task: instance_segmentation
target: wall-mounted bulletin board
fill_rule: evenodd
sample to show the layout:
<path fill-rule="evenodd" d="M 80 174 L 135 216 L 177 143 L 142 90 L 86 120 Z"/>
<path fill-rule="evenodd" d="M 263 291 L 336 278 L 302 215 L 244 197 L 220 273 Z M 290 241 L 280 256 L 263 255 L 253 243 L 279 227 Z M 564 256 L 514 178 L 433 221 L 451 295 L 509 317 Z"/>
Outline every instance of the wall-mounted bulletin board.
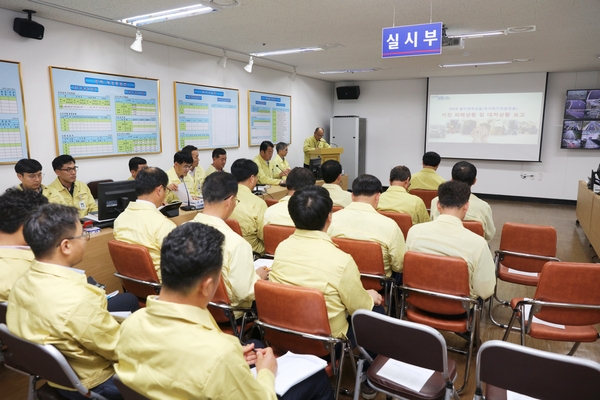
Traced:
<path fill-rule="evenodd" d="M 248 120 L 249 124 L 248 135 L 249 146 L 259 146 L 261 142 L 267 140 L 274 143 L 283 142 L 290 144 L 292 140 L 291 135 L 291 96 L 271 93 L 265 93 L 253 91 L 248 91 Z"/>
<path fill-rule="evenodd" d="M 50 67 L 57 150 L 57 154 L 68 154 L 78 157 L 95 157 L 134 154 L 161 153 L 160 99 L 158 79 L 143 78 L 55 67 Z"/>
<path fill-rule="evenodd" d="M 5 164 L 14 163 L 20 159 L 29 157 L 24 104 L 20 67 L 20 63 L 0 60 L 0 164 Z"/>
<path fill-rule="evenodd" d="M 193 145 L 200 149 L 229 148 L 239 147 L 239 91 L 235 89 L 209 86 L 203 86 L 190 83 L 174 82 L 174 92 L 177 149 L 181 149 L 187 145 Z"/>

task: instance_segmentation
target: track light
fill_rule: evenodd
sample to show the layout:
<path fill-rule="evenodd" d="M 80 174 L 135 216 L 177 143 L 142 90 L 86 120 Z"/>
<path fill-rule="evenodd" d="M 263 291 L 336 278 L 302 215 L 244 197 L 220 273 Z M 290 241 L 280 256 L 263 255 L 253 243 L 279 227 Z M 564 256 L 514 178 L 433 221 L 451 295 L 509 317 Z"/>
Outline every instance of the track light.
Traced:
<path fill-rule="evenodd" d="M 129 47 L 133 50 L 137 52 L 142 52 L 142 42 L 143 40 L 142 33 L 138 30 L 137 29 L 135 41 L 134 40 L 133 44 Z"/>
<path fill-rule="evenodd" d="M 227 58 L 226 52 L 227 51 L 223 50 L 223 57 L 218 60 L 217 63 L 217 64 L 223 68 L 226 68 Z"/>
<path fill-rule="evenodd" d="M 293 73 L 287 77 L 291 80 L 294 81 L 295 81 L 297 75 L 296 71 L 296 67 L 293 68 Z"/>
<path fill-rule="evenodd" d="M 244 68 L 245 71 L 249 73 L 252 73 L 253 62 L 253 58 L 251 55 L 248 63 Z"/>

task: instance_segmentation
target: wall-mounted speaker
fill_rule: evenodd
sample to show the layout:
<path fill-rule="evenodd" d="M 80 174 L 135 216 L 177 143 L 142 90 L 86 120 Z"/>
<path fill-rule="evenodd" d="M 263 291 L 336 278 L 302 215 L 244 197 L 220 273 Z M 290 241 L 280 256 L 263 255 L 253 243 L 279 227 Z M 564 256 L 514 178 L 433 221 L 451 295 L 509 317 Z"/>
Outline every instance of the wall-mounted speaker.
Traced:
<path fill-rule="evenodd" d="M 360 95 L 360 87 L 358 86 L 341 86 L 336 88 L 338 101 L 339 100 L 343 100 L 358 99 Z"/>
<path fill-rule="evenodd" d="M 15 18 L 13 25 L 13 30 L 21 36 L 23 37 L 35 39 L 42 40 L 44 36 L 44 26 L 36 22 L 32 21 L 31 16 L 36 11 L 28 10 L 22 10 L 28 13 L 28 18 Z"/>

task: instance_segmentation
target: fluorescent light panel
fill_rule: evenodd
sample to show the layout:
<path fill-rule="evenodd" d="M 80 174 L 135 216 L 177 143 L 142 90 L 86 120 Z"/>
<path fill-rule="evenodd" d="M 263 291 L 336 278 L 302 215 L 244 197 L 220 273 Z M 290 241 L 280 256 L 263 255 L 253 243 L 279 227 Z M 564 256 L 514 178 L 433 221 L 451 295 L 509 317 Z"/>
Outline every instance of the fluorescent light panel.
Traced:
<path fill-rule="evenodd" d="M 154 13 L 132 17 L 123 19 L 118 21 L 135 26 L 141 26 L 149 24 L 161 22 L 209 13 L 219 10 L 214 9 L 203 4 L 197 4 L 191 6 L 183 7 L 170 10 L 161 11 Z"/>
<path fill-rule="evenodd" d="M 470 38 L 477 38 L 489 36 L 505 35 L 507 34 L 506 30 L 497 30 L 499 31 L 477 32 L 470 33 L 451 35 L 447 35 L 447 37 L 452 38 L 461 38 L 465 39 Z"/>
<path fill-rule="evenodd" d="M 310 52 L 321 51 L 325 49 L 322 47 L 301 47 L 303 48 L 286 49 L 282 50 L 270 51 L 254 53 L 250 53 L 252 56 L 261 57 L 292 54 L 299 53 Z"/>
<path fill-rule="evenodd" d="M 352 73 L 372 72 L 379 70 L 377 69 L 379 68 L 373 68 L 369 69 L 365 69 L 347 70 L 339 70 L 323 71 L 319 71 L 320 74 L 333 74 Z"/>
<path fill-rule="evenodd" d="M 513 60 L 507 60 L 509 61 L 504 61 L 484 62 L 474 63 L 452 64 L 442 64 L 438 65 L 442 68 L 457 67 L 479 66 L 494 65 L 509 64 L 514 62 Z"/>

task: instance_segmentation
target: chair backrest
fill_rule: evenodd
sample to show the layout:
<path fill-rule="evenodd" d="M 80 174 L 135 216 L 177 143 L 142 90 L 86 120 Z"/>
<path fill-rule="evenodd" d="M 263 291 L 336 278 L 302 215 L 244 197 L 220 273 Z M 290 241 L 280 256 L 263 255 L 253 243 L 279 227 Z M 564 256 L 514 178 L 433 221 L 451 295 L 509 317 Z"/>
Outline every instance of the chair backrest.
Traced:
<path fill-rule="evenodd" d="M 264 199 L 267 205 L 267 207 L 269 207 L 273 205 L 278 203 L 279 201 L 280 200 L 270 198 L 266 198 Z"/>
<path fill-rule="evenodd" d="M 159 279 L 148 250 L 145 246 L 127 243 L 116 240 L 109 240 L 108 246 L 111 257 L 116 270 L 119 274 L 147 282 L 159 283 Z M 122 280 L 122 285 L 125 290 L 133 294 L 144 302 L 148 295 L 156 295 L 156 290 L 149 286 L 139 283 L 126 280 Z"/>
<path fill-rule="evenodd" d="M 13 359 L 24 371 L 65 387 L 78 389 L 79 393 L 85 394 L 89 392 L 80 382 L 79 379 L 60 351 L 51 345 L 42 345 L 21 338 L 10 332 L 5 324 L 0 324 L 0 339 L 10 350 Z"/>
<path fill-rule="evenodd" d="M 462 258 L 434 255 L 417 252 L 409 251 L 405 253 L 403 273 L 403 285 L 412 288 L 465 297 L 470 297 L 468 264 Z M 440 314 L 452 315 L 461 314 L 465 312 L 460 301 L 440 298 L 418 293 L 411 292 L 405 300 L 410 304 L 425 311 Z"/>
<path fill-rule="evenodd" d="M 445 339 L 438 331 L 428 326 L 387 316 L 368 310 L 357 310 L 352 316 L 352 324 L 355 334 L 356 344 L 371 352 L 403 362 L 440 372 L 447 371 L 447 353 Z"/>
<path fill-rule="evenodd" d="M 113 378 L 116 386 L 121 394 L 125 400 L 148 400 L 150 399 L 132 389 L 123 383 L 116 373 Z"/>
<path fill-rule="evenodd" d="M 597 264 L 585 263 L 551 262 L 547 262 L 542 270 L 534 298 L 542 301 L 600 306 L 600 268 Z M 536 317 L 555 324 L 582 326 L 600 324 L 600 309 L 579 309 L 552 307 L 541 307 Z"/>
<path fill-rule="evenodd" d="M 345 207 L 339 206 L 335 206 L 335 204 L 332 208 L 332 212 L 334 213 L 343 209 Z"/>
<path fill-rule="evenodd" d="M 211 301 L 215 303 L 222 304 L 230 305 L 231 303 L 227 293 L 226 287 L 222 276 L 220 276 L 220 281 L 214 296 Z M 212 306 L 209 303 L 208 308 L 217 323 L 228 323 L 231 321 L 222 309 Z"/>
<path fill-rule="evenodd" d="M 489 340 L 482 345 L 477 356 L 477 370 L 476 374 L 478 391 L 481 387 L 481 382 L 500 388 L 520 393 L 533 398 L 553 400 L 566 399 L 591 400 L 600 398 L 600 364 L 590 360 L 548 352 L 497 340 Z"/>
<path fill-rule="evenodd" d="M 6 302 L 0 302 L 0 323 L 6 323 L 6 316 L 8 303 Z"/>
<path fill-rule="evenodd" d="M 504 250 L 550 257 L 556 257 L 557 239 L 557 234 L 555 229 L 550 226 L 543 226 L 508 222 L 503 225 L 499 250 Z M 543 260 L 519 257 L 511 255 L 505 255 L 502 264 L 507 267 L 528 272 L 534 272 L 539 273 L 547 260 Z"/>
<path fill-rule="evenodd" d="M 431 203 L 432 199 L 438 196 L 438 191 L 436 190 L 414 189 L 410 189 L 410 194 L 415 195 L 421 198 L 426 206 L 427 210 L 431 210 Z"/>
<path fill-rule="evenodd" d="M 482 223 L 480 221 L 476 221 L 472 220 L 473 221 L 467 221 L 463 220 L 462 222 L 464 227 L 469 230 L 478 235 L 482 237 L 484 237 L 484 231 Z"/>
<path fill-rule="evenodd" d="M 372 241 L 348 239 L 346 238 L 333 237 L 332 241 L 344 252 L 351 255 L 358 267 L 360 273 L 377 275 L 381 276 L 385 276 L 383 256 L 381 246 L 378 242 Z M 379 279 L 361 277 L 363 287 L 367 290 L 372 289 L 377 290 L 381 290 L 382 286 Z"/>
<path fill-rule="evenodd" d="M 239 235 L 242 236 L 242 231 L 240 225 L 238 221 L 234 219 L 226 219 L 225 222 L 231 229 Z"/>
<path fill-rule="evenodd" d="M 87 184 L 94 199 L 98 199 L 98 186 L 100 183 L 109 182 L 113 182 L 113 179 L 104 179 L 102 180 L 92 181 Z"/>
<path fill-rule="evenodd" d="M 266 224 L 263 229 L 264 244 L 265 248 L 265 253 L 269 255 L 274 255 L 277 247 L 282 241 L 286 239 L 293 234 L 296 228 L 294 227 L 280 225 Z"/>
<path fill-rule="evenodd" d="M 323 293 L 316 289 L 295 286 L 260 280 L 255 283 L 255 295 L 257 311 L 260 321 L 282 328 L 294 330 L 321 336 L 332 336 L 328 318 L 327 310 Z M 274 330 L 266 329 L 264 338 L 277 352 L 282 353 L 289 351 L 301 354 L 312 354 L 323 357 L 330 354 L 323 343 Z"/>
<path fill-rule="evenodd" d="M 396 222 L 403 234 L 405 240 L 406 240 L 409 229 L 413 226 L 411 214 L 397 212 L 383 211 L 377 211 L 381 214 L 387 217 L 392 219 Z"/>

